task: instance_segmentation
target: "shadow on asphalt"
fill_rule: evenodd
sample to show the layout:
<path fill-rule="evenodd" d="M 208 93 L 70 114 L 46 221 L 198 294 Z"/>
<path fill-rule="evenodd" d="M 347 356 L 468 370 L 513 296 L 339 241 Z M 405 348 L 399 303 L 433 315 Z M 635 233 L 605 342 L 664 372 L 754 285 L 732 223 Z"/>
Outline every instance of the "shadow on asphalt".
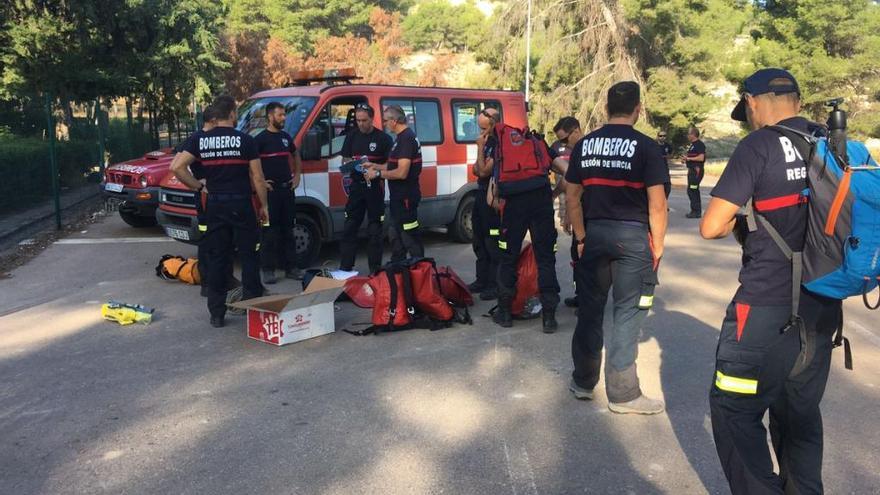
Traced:
<path fill-rule="evenodd" d="M 715 351 L 717 346 L 718 330 L 687 314 L 677 311 L 668 311 L 662 297 L 658 296 L 645 325 L 651 332 L 643 332 L 642 341 L 655 338 L 661 350 L 660 361 L 661 384 L 666 398 L 666 411 L 679 446 L 708 493 L 714 493 L 725 483 L 717 457 L 708 414 L 709 408 L 708 397 L 712 381 Z"/>

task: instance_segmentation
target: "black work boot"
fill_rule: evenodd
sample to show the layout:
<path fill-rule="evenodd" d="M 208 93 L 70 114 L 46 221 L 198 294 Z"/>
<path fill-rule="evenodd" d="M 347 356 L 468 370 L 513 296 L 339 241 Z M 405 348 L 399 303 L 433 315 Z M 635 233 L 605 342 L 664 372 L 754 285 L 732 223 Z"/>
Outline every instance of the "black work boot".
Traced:
<path fill-rule="evenodd" d="M 511 310 L 512 300 L 508 297 L 499 297 L 495 313 L 493 315 L 493 321 L 502 327 L 507 328 L 512 327 L 512 317 Z"/>
<path fill-rule="evenodd" d="M 497 288 L 493 286 L 489 286 L 489 287 L 483 290 L 480 294 L 479 298 L 484 301 L 488 301 L 492 300 L 497 299 Z"/>
<path fill-rule="evenodd" d="M 555 317 L 556 308 L 544 308 L 542 311 L 542 320 L 543 332 L 547 334 L 554 333 L 558 327 L 558 324 Z"/>

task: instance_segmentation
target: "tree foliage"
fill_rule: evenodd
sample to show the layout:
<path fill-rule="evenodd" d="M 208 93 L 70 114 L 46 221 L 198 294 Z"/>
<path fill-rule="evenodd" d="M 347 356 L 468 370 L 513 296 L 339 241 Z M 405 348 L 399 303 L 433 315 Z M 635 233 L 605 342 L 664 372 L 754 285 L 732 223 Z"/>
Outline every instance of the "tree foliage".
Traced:
<path fill-rule="evenodd" d="M 638 58 L 647 84 L 646 110 L 651 123 L 656 127 L 666 129 L 677 142 L 683 142 L 687 127 L 702 123 L 710 111 L 721 102 L 709 95 L 712 87 L 724 82 L 727 77 L 738 77 L 751 68 L 743 68 L 742 60 L 748 55 L 738 46 L 737 41 L 753 17 L 750 3 L 742 0 L 624 0 L 623 5 L 630 31 L 628 45 Z"/>
<path fill-rule="evenodd" d="M 485 37 L 485 33 L 489 32 L 487 19 L 479 9 L 470 1 L 453 5 L 447 0 L 430 0 L 419 5 L 406 18 L 403 24 L 403 28 L 405 40 L 415 49 L 433 49 L 437 50 L 448 49 L 456 51 L 464 50 L 478 46 Z"/>
<path fill-rule="evenodd" d="M 267 33 L 259 31 L 228 35 L 225 42 L 231 63 L 224 76 L 225 86 L 229 93 L 241 100 L 261 89 L 286 86 L 292 82 L 296 72 L 303 70 L 337 68 L 353 68 L 365 83 L 402 83 L 405 77 L 401 61 L 411 53 L 409 47 L 403 42 L 400 13 L 391 13 L 376 7 L 370 11 L 367 27 L 372 34 L 369 38 L 348 33 L 343 36 L 326 36 L 318 39 L 311 51 L 303 52 L 280 37 L 268 37 Z"/>
<path fill-rule="evenodd" d="M 276 38 L 284 42 L 300 53 L 311 54 L 318 48 L 318 41 L 331 36 L 338 37 L 351 36 L 369 38 L 373 33 L 369 18 L 375 7 L 392 12 L 398 12 L 409 6 L 409 0 L 382 0 L 375 2 L 363 0 L 224 0 L 229 9 L 228 26 L 231 34 L 248 33 L 259 33 L 267 39 Z"/>
<path fill-rule="evenodd" d="M 777 0 L 764 3 L 757 17 L 756 27 L 752 32 L 756 49 L 752 60 L 755 66 L 775 66 L 787 68 L 795 75 L 802 87 L 806 107 L 815 119 L 823 119 L 826 113 L 822 103 L 833 97 L 844 96 L 851 111 L 850 127 L 858 134 L 880 136 L 880 118 L 876 117 L 880 109 L 880 5 L 869 0 L 850 0 L 839 2 L 822 2 L 815 0 Z"/>
<path fill-rule="evenodd" d="M 224 9 L 211 0 L 81 0 L 74 2 L 59 0 L 22 0 L 5 6 L 2 33 L 7 42 L 0 53 L 3 73 L 0 94 L 9 99 L 45 91 L 56 96 L 66 105 L 70 101 L 92 101 L 99 97 L 142 96 L 162 119 L 169 123 L 196 94 L 204 96 L 211 92 L 225 63 L 219 55 L 218 40 Z"/>
<path fill-rule="evenodd" d="M 297 70 L 352 66 L 366 82 L 445 85 L 455 77 L 467 77 L 472 85 L 523 90 L 526 60 L 525 39 L 527 0 L 499 0 L 494 14 L 487 18 L 471 0 L 378 0 L 94 0 L 17 0 L 0 2 L 0 123 L 15 132 L 40 134 L 39 111 L 43 91 L 55 96 L 71 122 L 70 103 L 121 97 L 144 104 L 151 122 L 172 122 L 196 100 L 199 104 L 223 90 L 241 100 L 261 89 L 287 85 Z M 547 129 L 562 115 L 574 114 L 590 128 L 604 120 L 605 89 L 625 78 L 643 83 L 646 114 L 642 127 L 665 127 L 674 135 L 715 115 L 717 109 L 729 103 L 711 95 L 722 85 L 731 94 L 732 86 L 757 67 L 780 66 L 790 69 L 800 80 L 808 112 L 818 119 L 825 115 L 821 103 L 833 96 L 845 96 L 855 134 L 880 136 L 880 3 L 870 0 L 845 0 L 836 4 L 814 0 L 619 0 L 533 0 L 530 91 L 532 127 Z M 461 63 L 475 55 L 480 64 Z"/>
<path fill-rule="evenodd" d="M 575 115 L 588 130 L 605 120 L 605 93 L 613 83 L 623 80 L 641 81 L 641 73 L 636 60 L 627 49 L 625 27 L 620 11 L 613 4 L 599 0 L 572 0 L 562 9 L 557 0 L 534 0 L 533 5 L 531 64 L 531 100 L 530 125 L 535 128 L 549 130 L 561 116 Z M 516 0 L 508 3 L 508 7 L 499 13 L 491 35 L 478 51 L 479 58 L 494 67 L 497 74 L 495 86 L 523 90 L 525 86 L 525 33 L 527 9 L 526 0 Z"/>

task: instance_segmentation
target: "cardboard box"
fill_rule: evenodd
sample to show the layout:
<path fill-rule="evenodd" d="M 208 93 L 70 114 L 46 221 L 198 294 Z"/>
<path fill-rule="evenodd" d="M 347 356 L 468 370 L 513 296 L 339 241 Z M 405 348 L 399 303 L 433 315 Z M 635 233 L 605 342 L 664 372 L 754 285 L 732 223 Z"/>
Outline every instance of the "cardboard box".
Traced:
<path fill-rule="evenodd" d="M 227 306 L 247 310 L 247 334 L 251 338 L 275 345 L 280 346 L 335 332 L 334 300 L 343 292 L 345 281 L 316 276 L 301 295 L 273 295 L 232 303 Z"/>

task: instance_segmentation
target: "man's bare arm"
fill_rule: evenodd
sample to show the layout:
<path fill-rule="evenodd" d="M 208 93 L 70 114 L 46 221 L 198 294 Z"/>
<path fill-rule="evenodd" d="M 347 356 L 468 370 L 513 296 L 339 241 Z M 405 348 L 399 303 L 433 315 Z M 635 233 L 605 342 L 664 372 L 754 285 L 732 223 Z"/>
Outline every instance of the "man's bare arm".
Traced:
<path fill-rule="evenodd" d="M 408 174 L 411 163 L 411 159 L 402 159 L 404 158 L 398 160 L 396 169 L 391 170 L 387 170 L 387 165 L 376 165 L 374 168 L 382 171 L 382 178 L 390 180 L 401 180 L 406 178 Z"/>
<path fill-rule="evenodd" d="M 195 162 L 195 156 L 185 150 L 176 154 L 170 166 L 170 169 L 179 180 L 192 190 L 198 190 L 202 188 L 202 183 L 195 178 L 189 169 L 189 165 Z"/>
<path fill-rule="evenodd" d="M 700 224 L 700 230 L 701 236 L 705 239 L 719 239 L 727 236 L 733 231 L 735 224 L 735 217 L 740 207 L 737 205 L 721 198 L 713 197 L 710 202 Z"/>
<path fill-rule="evenodd" d="M 571 223 L 572 233 L 576 240 L 580 240 L 584 239 L 586 235 L 581 200 L 583 193 L 583 185 L 576 183 L 566 182 L 566 208 L 569 219 Z"/>
<path fill-rule="evenodd" d="M 558 157 L 552 161 L 551 168 L 557 175 L 557 182 L 553 192 L 553 196 L 554 198 L 566 192 L 566 181 L 564 178 L 566 174 L 569 163 L 569 161 L 562 157 Z"/>
<path fill-rule="evenodd" d="M 291 168 L 292 176 L 292 189 L 298 187 L 301 181 L 302 167 L 302 161 L 298 151 L 294 151 L 289 158 L 289 164 Z"/>
<path fill-rule="evenodd" d="M 662 258 L 665 247 L 665 238 L 668 222 L 668 212 L 667 199 L 665 193 L 665 186 L 663 184 L 647 187 L 649 218 L 649 224 L 653 245 L 653 253 L 656 259 Z"/>
<path fill-rule="evenodd" d="M 250 160 L 249 165 L 249 171 L 253 189 L 254 189 L 261 204 L 261 217 L 265 214 L 267 215 L 268 207 L 267 194 L 267 187 L 262 168 L 261 161 L 259 158 Z M 267 216 L 264 220 L 268 218 Z"/>
<path fill-rule="evenodd" d="M 478 150 L 477 160 L 474 166 L 474 174 L 478 177 L 483 178 L 491 176 L 494 165 L 494 158 L 485 156 L 484 149 L 484 145 L 487 137 L 485 134 L 480 136 L 477 142 Z"/>

